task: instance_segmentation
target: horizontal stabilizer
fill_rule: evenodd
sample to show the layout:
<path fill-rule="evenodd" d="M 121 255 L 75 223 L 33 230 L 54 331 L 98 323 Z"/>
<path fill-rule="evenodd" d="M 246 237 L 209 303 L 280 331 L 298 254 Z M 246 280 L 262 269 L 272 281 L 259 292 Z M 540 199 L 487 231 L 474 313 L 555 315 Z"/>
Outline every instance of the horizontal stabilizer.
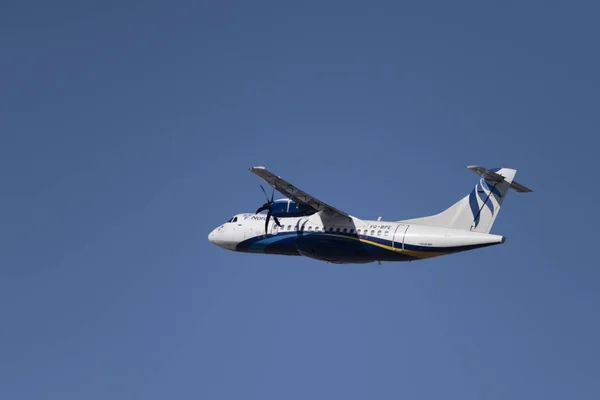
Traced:
<path fill-rule="evenodd" d="M 467 168 L 478 175 L 482 177 L 489 182 L 500 182 L 505 181 L 509 183 L 509 187 L 514 190 L 521 193 L 532 192 L 532 190 L 522 185 L 515 181 L 506 179 L 505 177 L 499 174 L 492 170 L 479 166 L 467 166 Z"/>
<path fill-rule="evenodd" d="M 510 187 L 514 190 L 518 192 L 524 193 L 528 192 L 532 192 L 532 190 L 522 185 L 515 181 L 513 181 L 510 185 Z"/>

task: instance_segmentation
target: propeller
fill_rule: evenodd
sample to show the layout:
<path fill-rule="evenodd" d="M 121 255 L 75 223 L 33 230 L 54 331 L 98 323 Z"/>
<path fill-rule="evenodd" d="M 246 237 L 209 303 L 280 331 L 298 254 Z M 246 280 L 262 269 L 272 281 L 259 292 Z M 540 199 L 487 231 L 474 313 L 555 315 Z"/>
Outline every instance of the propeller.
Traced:
<path fill-rule="evenodd" d="M 265 190 L 261 184 L 260 186 L 267 200 L 267 202 L 257 209 L 256 214 L 260 213 L 261 211 L 268 210 L 265 226 L 265 233 L 269 232 L 268 231 L 268 226 L 270 218 L 272 217 L 276 224 L 280 227 L 282 227 L 277 217 L 271 215 L 271 211 L 270 207 L 273 202 L 274 204 L 274 189 L 273 191 L 270 200 Z"/>

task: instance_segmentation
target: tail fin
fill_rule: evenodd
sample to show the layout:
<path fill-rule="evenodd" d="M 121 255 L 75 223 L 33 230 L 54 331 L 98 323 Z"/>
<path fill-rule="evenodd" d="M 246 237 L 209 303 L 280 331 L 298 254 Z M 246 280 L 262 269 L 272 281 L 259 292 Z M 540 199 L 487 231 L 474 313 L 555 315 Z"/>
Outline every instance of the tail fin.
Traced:
<path fill-rule="evenodd" d="M 478 166 L 468 166 L 467 168 L 482 177 L 476 186 L 469 194 L 446 210 L 436 215 L 403 221 L 412 223 L 458 229 L 484 233 L 489 233 L 510 187 L 517 192 L 532 192 L 527 188 L 513 180 L 517 170 L 505 168 L 491 170 Z"/>

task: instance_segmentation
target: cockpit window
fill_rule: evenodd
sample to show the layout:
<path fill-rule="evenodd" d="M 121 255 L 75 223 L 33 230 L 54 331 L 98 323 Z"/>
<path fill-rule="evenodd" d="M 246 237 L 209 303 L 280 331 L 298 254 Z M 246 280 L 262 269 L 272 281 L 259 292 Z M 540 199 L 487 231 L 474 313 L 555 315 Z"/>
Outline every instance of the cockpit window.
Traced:
<path fill-rule="evenodd" d="M 232 220 L 232 222 L 237 222 L 237 217 L 234 217 Z"/>

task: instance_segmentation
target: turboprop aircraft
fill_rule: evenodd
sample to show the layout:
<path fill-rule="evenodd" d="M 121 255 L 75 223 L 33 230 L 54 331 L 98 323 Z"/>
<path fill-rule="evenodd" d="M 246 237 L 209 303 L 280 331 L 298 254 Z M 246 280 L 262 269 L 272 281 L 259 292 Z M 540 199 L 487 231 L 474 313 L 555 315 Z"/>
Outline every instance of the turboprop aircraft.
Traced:
<path fill-rule="evenodd" d="M 460 252 L 504 243 L 506 237 L 489 233 L 509 189 L 519 192 L 532 192 L 528 188 L 514 181 L 516 170 L 507 168 L 489 169 L 478 166 L 467 166 L 468 169 L 480 176 L 475 188 L 463 198 L 441 213 L 425 217 L 399 221 L 363 220 L 350 215 L 313 197 L 261 166 L 249 168 L 255 174 L 287 198 L 274 200 L 274 192 L 270 199 L 264 191 L 268 201 L 254 213 L 244 213 L 236 215 L 210 233 L 208 237 L 210 242 L 225 249 L 241 252 L 298 256 L 303 256 L 334 263 L 363 263 L 387 261 L 412 261 Z M 267 211 L 266 215 L 258 213 Z"/>

